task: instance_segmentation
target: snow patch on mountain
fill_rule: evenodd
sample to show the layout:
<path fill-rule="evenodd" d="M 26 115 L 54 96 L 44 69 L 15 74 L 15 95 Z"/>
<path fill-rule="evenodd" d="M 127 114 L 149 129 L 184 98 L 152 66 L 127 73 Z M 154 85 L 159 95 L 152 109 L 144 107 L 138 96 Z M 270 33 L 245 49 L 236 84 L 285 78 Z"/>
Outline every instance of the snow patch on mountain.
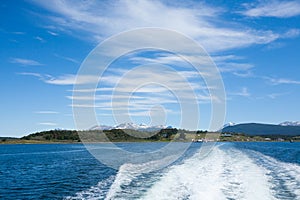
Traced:
<path fill-rule="evenodd" d="M 92 130 L 109 130 L 113 129 L 113 126 L 101 125 L 97 126 L 99 125 L 97 125 L 89 129 Z"/>
<path fill-rule="evenodd" d="M 121 124 L 114 126 L 101 125 L 92 127 L 91 130 L 103 130 L 120 129 L 128 129 L 144 131 L 155 131 L 167 128 L 172 128 L 171 126 L 167 126 L 169 127 L 162 125 L 148 126 L 148 125 L 141 123 L 143 124 L 127 123 L 121 123 Z"/>
<path fill-rule="evenodd" d="M 300 121 L 286 121 L 281 123 L 278 125 L 285 126 L 300 126 Z"/>
<path fill-rule="evenodd" d="M 229 122 L 225 124 L 224 123 L 223 128 L 230 126 L 233 126 L 237 124 L 233 122 Z"/>

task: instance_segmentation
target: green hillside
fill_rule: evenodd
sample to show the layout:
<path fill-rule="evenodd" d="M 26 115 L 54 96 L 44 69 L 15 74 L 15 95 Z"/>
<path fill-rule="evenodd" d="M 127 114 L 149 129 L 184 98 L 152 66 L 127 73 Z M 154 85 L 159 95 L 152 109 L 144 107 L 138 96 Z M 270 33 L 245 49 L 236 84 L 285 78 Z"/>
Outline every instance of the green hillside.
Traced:
<path fill-rule="evenodd" d="M 56 130 L 44 131 L 30 134 L 19 139 L 24 141 L 28 140 L 41 141 L 58 142 L 69 141 L 78 142 L 82 141 L 87 142 L 98 142 L 117 141 L 115 142 L 122 141 L 168 141 L 174 139 L 174 138 L 178 131 L 177 129 L 167 128 L 168 129 L 163 129 L 158 132 L 145 132 L 134 130 L 123 130 L 119 129 L 105 130 L 104 131 L 98 130 L 76 131 L 72 130 Z M 181 134 L 178 136 L 184 139 L 184 135 Z"/>

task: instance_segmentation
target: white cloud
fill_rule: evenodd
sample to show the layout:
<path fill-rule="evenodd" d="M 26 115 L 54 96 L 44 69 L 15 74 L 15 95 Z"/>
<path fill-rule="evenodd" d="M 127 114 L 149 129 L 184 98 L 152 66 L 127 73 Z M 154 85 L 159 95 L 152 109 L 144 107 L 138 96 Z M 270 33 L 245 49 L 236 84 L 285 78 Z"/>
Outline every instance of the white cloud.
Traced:
<path fill-rule="evenodd" d="M 66 75 L 65 75 L 57 77 L 52 77 L 51 79 L 45 80 L 43 81 L 46 83 L 57 85 L 73 85 L 75 83 L 76 79 L 76 75 L 68 74 Z"/>
<path fill-rule="evenodd" d="M 216 56 L 209 57 L 209 56 L 201 58 L 194 56 L 185 56 L 190 61 L 201 64 L 207 64 L 211 59 L 214 61 L 220 72 L 227 73 L 232 73 L 237 76 L 242 77 L 248 77 L 252 76 L 252 72 L 250 70 L 255 66 L 249 63 L 242 63 L 241 60 L 245 58 L 233 55 L 214 55 Z M 156 57 L 149 58 L 147 57 L 133 57 L 128 59 L 136 63 L 140 64 L 153 63 L 157 63 L 173 65 L 178 66 L 182 68 L 191 68 L 191 65 L 186 61 L 180 57 L 176 55 L 164 54 L 157 54 Z M 191 72 L 187 71 L 182 71 L 178 74 L 184 74 L 187 78 L 195 77 L 199 77 L 200 74 L 194 71 Z M 201 71 L 201 75 L 209 76 L 209 74 Z"/>
<path fill-rule="evenodd" d="M 23 35 L 27 33 L 23 32 L 17 31 L 15 32 L 10 32 L 13 34 L 19 35 Z"/>
<path fill-rule="evenodd" d="M 32 76 L 36 77 L 40 79 L 43 78 L 43 75 L 42 75 L 38 73 L 24 72 L 22 72 L 17 74 L 27 76 Z"/>
<path fill-rule="evenodd" d="M 251 72 L 253 71 L 248 71 L 250 70 L 243 72 L 233 72 L 234 75 L 239 77 L 244 78 L 255 77 L 253 73 Z"/>
<path fill-rule="evenodd" d="M 56 0 L 50 4 L 43 1 L 34 1 L 39 5 L 57 14 L 48 17 L 55 25 L 70 30 L 78 30 L 85 33 L 85 38 L 93 38 L 99 42 L 107 37 L 120 32 L 136 28 L 145 27 L 154 27 L 171 29 L 185 34 L 197 40 L 207 50 L 211 52 L 243 47 L 255 44 L 262 44 L 269 43 L 279 38 L 280 34 L 276 34 L 271 31 L 262 31 L 253 29 L 246 27 L 241 28 L 241 25 L 236 25 L 227 21 L 222 20 L 220 16 L 224 11 L 220 8 L 212 7 L 202 3 L 194 3 L 187 7 L 182 4 L 165 3 L 158 1 L 148 1 L 142 0 L 132 1 L 128 0 L 107 2 L 97 1 L 82 2 L 76 1 L 64 1 Z M 86 37 L 87 33 L 91 37 Z"/>
<path fill-rule="evenodd" d="M 37 61 L 28 59 L 18 58 L 11 58 L 10 61 L 12 63 L 19 64 L 27 66 L 39 66 L 44 65 L 42 64 Z"/>
<path fill-rule="evenodd" d="M 72 85 L 77 84 L 79 85 L 93 83 L 97 81 L 98 81 L 98 76 L 94 75 L 79 75 L 68 74 L 56 77 L 49 78 L 51 79 L 44 80 L 45 83 L 57 85 Z"/>
<path fill-rule="evenodd" d="M 70 57 L 62 56 L 57 54 L 53 54 L 57 57 L 63 59 L 76 64 L 80 64 L 78 63 L 80 62 L 75 59 Z"/>
<path fill-rule="evenodd" d="M 211 65 L 214 63 L 210 60 L 212 59 L 209 55 L 205 55 L 201 56 L 193 54 L 191 55 L 187 55 L 183 54 L 182 56 L 165 53 L 159 53 L 154 56 L 155 57 L 148 58 L 150 57 L 133 56 L 128 59 L 134 63 L 142 64 L 142 65 L 146 64 L 150 64 L 157 63 L 162 64 L 173 65 L 180 68 L 191 68 L 192 64 Z M 191 62 L 193 63 L 188 63 Z"/>
<path fill-rule="evenodd" d="M 54 36 L 58 36 L 59 34 L 55 32 L 51 31 L 47 31 L 50 35 Z"/>
<path fill-rule="evenodd" d="M 49 122 L 42 122 L 37 124 L 40 124 L 38 125 L 51 126 L 57 126 L 58 124 L 57 123 Z"/>
<path fill-rule="evenodd" d="M 241 12 L 243 14 L 247 16 L 254 17 L 270 17 L 287 18 L 300 15 L 300 2 L 298 1 L 285 1 L 272 0 L 268 1 L 264 1 L 256 6 L 252 6 L 248 4 L 245 5 L 248 9 L 248 10 Z"/>
<path fill-rule="evenodd" d="M 246 72 L 247 75 L 248 71 L 254 67 L 252 64 L 246 63 L 241 63 L 225 62 L 220 62 L 222 63 L 218 63 L 219 69 L 222 72 L 230 72 L 237 73 L 237 75 L 240 74 L 236 72 Z"/>
<path fill-rule="evenodd" d="M 41 37 L 39 36 L 37 36 L 33 38 L 41 42 L 46 42 L 46 40 L 45 40 Z"/>
<path fill-rule="evenodd" d="M 241 91 L 238 92 L 228 93 L 229 95 L 236 96 L 249 97 L 252 95 L 248 92 L 248 88 L 244 87 L 243 87 Z"/>
<path fill-rule="evenodd" d="M 90 89 L 73 91 L 75 96 L 67 96 L 68 99 L 72 99 L 74 104 L 70 106 L 85 108 L 95 107 L 100 111 L 109 111 L 113 110 L 118 112 L 123 111 L 131 110 L 131 111 L 143 113 L 150 110 L 155 105 L 173 105 L 172 109 L 177 109 L 175 105 L 187 104 L 194 107 L 204 103 L 206 104 L 212 101 L 221 101 L 216 97 L 211 96 L 207 91 L 209 89 L 214 89 L 205 86 L 203 82 L 199 82 L 194 79 L 195 77 L 199 76 L 196 72 L 188 71 L 176 71 L 164 68 L 155 68 L 153 65 L 151 68 L 145 67 L 139 67 L 124 74 L 123 69 L 119 75 L 110 75 L 103 77 L 100 81 L 105 82 L 103 91 L 101 87 L 96 89 L 96 92 L 102 93 L 94 95 L 93 90 Z M 170 111 L 174 112 L 176 111 L 169 108 Z"/>
<path fill-rule="evenodd" d="M 285 33 L 284 33 L 282 37 L 285 38 L 293 38 L 299 36 L 300 32 L 300 30 L 298 29 L 291 29 L 289 30 Z"/>
<path fill-rule="evenodd" d="M 275 98 L 282 96 L 290 94 L 288 93 L 272 93 L 268 95 L 267 96 L 272 99 L 277 99 Z"/>
<path fill-rule="evenodd" d="M 262 77 L 267 80 L 268 80 L 270 84 L 274 85 L 285 84 L 293 84 L 300 85 L 300 81 L 290 79 L 284 78 L 276 78 L 266 77 Z"/>
<path fill-rule="evenodd" d="M 234 55 L 228 54 L 230 55 L 217 55 L 211 56 L 214 62 L 222 62 L 230 60 L 232 61 L 233 60 L 240 60 L 245 58 L 243 57 Z"/>
<path fill-rule="evenodd" d="M 21 75 L 32 76 L 39 78 L 39 80 L 40 80 L 48 84 L 59 85 L 69 85 L 80 84 L 78 85 L 84 84 L 95 83 L 93 82 L 98 81 L 98 76 L 94 75 L 82 75 L 66 74 L 61 76 L 55 77 L 47 74 L 31 73 L 25 72 L 21 72 L 23 73 L 17 73 Z"/>
<path fill-rule="evenodd" d="M 37 111 L 33 113 L 40 114 L 58 114 L 60 113 L 55 111 L 51 111 L 45 110 L 47 111 Z"/>

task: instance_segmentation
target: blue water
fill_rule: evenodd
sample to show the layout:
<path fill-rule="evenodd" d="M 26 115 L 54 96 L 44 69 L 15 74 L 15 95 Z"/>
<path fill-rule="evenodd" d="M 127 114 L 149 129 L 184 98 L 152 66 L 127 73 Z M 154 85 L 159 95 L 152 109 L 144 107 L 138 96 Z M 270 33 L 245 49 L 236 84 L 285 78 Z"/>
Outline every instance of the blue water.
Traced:
<path fill-rule="evenodd" d="M 219 143 L 207 154 L 203 154 L 201 143 L 193 143 L 185 153 L 175 162 L 162 169 L 150 172 L 142 170 L 147 166 L 156 164 L 150 163 L 144 165 L 125 163 L 117 169 L 112 169 L 101 163 L 90 154 L 82 144 L 44 144 L 22 145 L 0 145 L 0 199 L 206 199 L 300 199 L 300 143 Z M 119 143 L 118 147 L 135 152 L 145 152 L 164 147 L 165 143 Z M 107 153 L 103 147 L 103 154 Z M 104 148 L 106 144 L 101 144 Z"/>

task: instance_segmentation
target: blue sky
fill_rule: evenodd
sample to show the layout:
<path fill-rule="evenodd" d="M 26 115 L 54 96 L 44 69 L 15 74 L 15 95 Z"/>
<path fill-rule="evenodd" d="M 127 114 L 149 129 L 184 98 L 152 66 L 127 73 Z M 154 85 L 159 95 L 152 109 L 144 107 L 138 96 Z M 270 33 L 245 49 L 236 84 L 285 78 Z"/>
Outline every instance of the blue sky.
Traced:
<path fill-rule="evenodd" d="M 300 120 L 298 103 L 300 99 L 300 1 L 265 1 L 188 1 L 184 3 L 180 1 L 53 1 L 7 1 L 0 2 L 1 15 L 0 32 L 1 95 L 0 136 L 22 136 L 32 132 L 57 128 L 75 129 L 72 112 L 72 93 L 76 75 L 84 59 L 100 42 L 120 32 L 143 27 L 157 27 L 177 31 L 195 40 L 206 50 L 218 67 L 222 76 L 227 97 L 226 122 L 234 122 L 238 123 L 251 122 L 272 123 L 277 124 L 284 121 L 296 121 Z M 199 128 L 208 129 L 211 106 L 208 91 L 202 88 L 203 80 L 193 76 L 192 72 L 183 67 L 185 63 L 172 54 L 160 51 L 148 51 L 124 56 L 115 61 L 105 75 L 105 87 L 110 93 L 104 93 L 101 89 L 96 94 L 97 116 L 100 124 L 116 125 L 109 107 L 105 107 L 111 98 L 111 90 L 127 69 L 154 62 L 168 65 L 185 75 L 198 95 L 201 116 Z M 159 85 L 149 85 L 138 92 L 137 98 L 144 99 L 131 108 L 132 120 L 136 123 L 151 123 L 150 112 L 168 116 L 162 124 L 177 126 L 180 120 L 179 106 L 170 92 L 166 92 Z M 151 74 L 155 79 L 160 80 L 160 75 Z"/>

